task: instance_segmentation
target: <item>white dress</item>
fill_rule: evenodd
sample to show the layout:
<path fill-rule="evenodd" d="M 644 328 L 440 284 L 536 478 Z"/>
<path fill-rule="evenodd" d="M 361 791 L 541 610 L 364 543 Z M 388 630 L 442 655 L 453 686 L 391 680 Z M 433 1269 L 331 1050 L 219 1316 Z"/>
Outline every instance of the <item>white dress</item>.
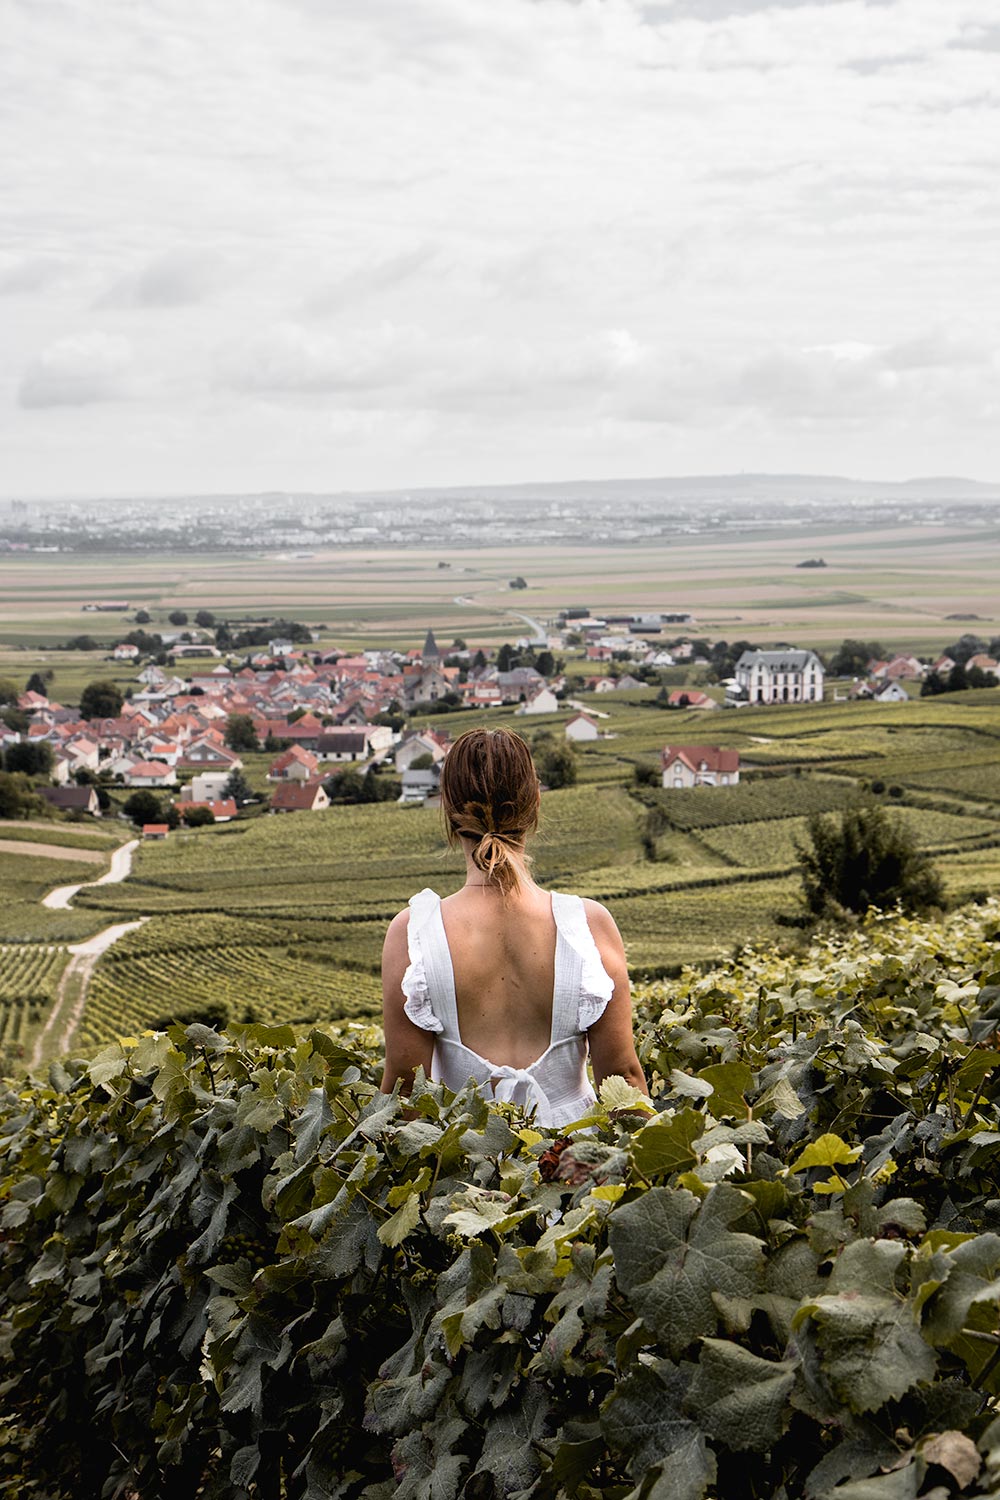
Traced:
<path fill-rule="evenodd" d="M 536 1109 L 537 1123 L 549 1127 L 565 1125 L 585 1115 L 595 1099 L 585 1071 L 588 1052 L 587 1030 L 603 1013 L 613 993 L 614 982 L 605 970 L 580 897 L 552 892 L 552 909 L 557 931 L 550 1042 L 544 1053 L 525 1069 L 494 1063 L 465 1045 L 461 1040 L 452 962 L 441 912 L 441 897 L 426 888 L 411 898 L 408 931 L 409 963 L 402 980 L 406 1014 L 414 1024 L 435 1034 L 431 1076 L 456 1092 L 473 1079 L 489 1097 Z"/>

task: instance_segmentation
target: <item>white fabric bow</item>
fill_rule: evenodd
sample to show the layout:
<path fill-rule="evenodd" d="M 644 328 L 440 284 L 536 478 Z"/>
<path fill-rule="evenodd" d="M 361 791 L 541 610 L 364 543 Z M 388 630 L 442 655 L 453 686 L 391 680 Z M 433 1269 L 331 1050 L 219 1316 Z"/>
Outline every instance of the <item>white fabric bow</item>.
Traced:
<path fill-rule="evenodd" d="M 493 1067 L 492 1078 L 496 1080 L 493 1087 L 494 1099 L 500 1102 L 518 1103 L 526 1107 L 534 1105 L 543 1119 L 548 1118 L 551 1112 L 550 1101 L 535 1075 L 528 1069 L 519 1069 L 506 1065 Z M 522 1086 L 525 1092 L 523 1098 L 517 1098 L 517 1092 Z"/>

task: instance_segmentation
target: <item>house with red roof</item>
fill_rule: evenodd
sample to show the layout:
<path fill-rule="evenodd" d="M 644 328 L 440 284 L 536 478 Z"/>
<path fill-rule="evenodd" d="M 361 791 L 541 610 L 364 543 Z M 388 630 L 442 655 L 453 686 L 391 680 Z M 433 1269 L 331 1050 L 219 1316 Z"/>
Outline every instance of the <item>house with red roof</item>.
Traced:
<path fill-rule="evenodd" d="M 681 688 L 672 690 L 668 696 L 668 706 L 672 708 L 687 708 L 703 710 L 710 710 L 718 708 L 718 704 L 715 699 L 700 691 L 692 688 Z"/>
<path fill-rule="evenodd" d="M 298 745 L 293 745 L 279 755 L 272 763 L 267 773 L 267 780 L 278 782 L 294 781 L 305 782 L 314 777 L 319 763 L 316 755 Z"/>
<path fill-rule="evenodd" d="M 134 788 L 144 788 L 163 787 L 176 784 L 177 778 L 173 768 L 162 762 L 138 761 L 131 765 L 124 778 L 126 786 Z"/>
<path fill-rule="evenodd" d="M 314 780 L 303 783 L 286 782 L 278 786 L 272 794 L 270 808 L 273 813 L 304 811 L 317 811 L 329 808 L 330 801 L 321 781 Z"/>
<path fill-rule="evenodd" d="M 736 785 L 739 781 L 739 751 L 697 744 L 693 745 L 666 745 L 661 753 L 662 785 L 666 788 L 684 788 L 698 786 Z"/>

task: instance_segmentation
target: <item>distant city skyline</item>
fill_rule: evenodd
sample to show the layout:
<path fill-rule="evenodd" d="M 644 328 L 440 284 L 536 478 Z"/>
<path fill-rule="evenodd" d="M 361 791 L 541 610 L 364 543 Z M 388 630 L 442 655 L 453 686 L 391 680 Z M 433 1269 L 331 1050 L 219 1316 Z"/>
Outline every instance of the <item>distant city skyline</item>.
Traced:
<path fill-rule="evenodd" d="M 34 497 L 418 489 L 648 475 L 755 473 L 855 474 L 876 481 L 940 474 L 1000 480 L 1000 292 L 995 279 L 998 17 L 989 0 L 600 0 L 248 0 L 150 0 L 72 7 L 2 0 L 0 202 L 0 494 Z"/>

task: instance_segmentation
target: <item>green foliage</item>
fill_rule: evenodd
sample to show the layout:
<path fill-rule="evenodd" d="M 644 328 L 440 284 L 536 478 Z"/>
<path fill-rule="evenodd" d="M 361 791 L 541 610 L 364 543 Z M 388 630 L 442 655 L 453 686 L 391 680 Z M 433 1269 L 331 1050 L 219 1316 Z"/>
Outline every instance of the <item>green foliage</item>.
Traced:
<path fill-rule="evenodd" d="M 23 741 L 8 746 L 3 755 L 3 767 L 9 773 L 23 773 L 30 777 L 48 776 L 52 768 L 53 760 L 52 746 L 46 741 Z"/>
<path fill-rule="evenodd" d="M 233 799 L 239 807 L 253 798 L 253 789 L 242 770 L 236 767 L 229 774 L 222 788 L 223 799 Z"/>
<path fill-rule="evenodd" d="M 127 798 L 122 809 L 126 817 L 138 826 L 163 821 L 163 811 L 160 801 L 154 793 L 148 789 L 138 789 Z"/>
<path fill-rule="evenodd" d="M 0 771 L 0 819 L 18 819 L 44 817 L 49 813 L 48 806 L 35 791 L 29 776 L 22 772 Z"/>
<path fill-rule="evenodd" d="M 179 814 L 186 826 L 190 828 L 214 825 L 215 817 L 211 807 L 199 804 L 188 806 L 181 804 L 176 804 Z"/>
<path fill-rule="evenodd" d="M 885 907 L 897 904 L 907 911 L 921 912 L 944 903 L 943 885 L 928 856 L 917 847 L 914 834 L 901 819 L 878 804 L 853 806 L 832 819 L 816 813 L 807 822 L 809 846 L 799 846 L 798 855 L 805 899 L 809 910 L 818 915 L 835 915 L 844 911 L 863 913 L 873 906 Z"/>
<path fill-rule="evenodd" d="M 260 749 L 254 724 L 250 715 L 241 713 L 233 713 L 227 716 L 225 732 L 225 742 L 232 750 L 252 752 Z"/>
<path fill-rule="evenodd" d="M 356 766 L 347 766 L 335 772 L 323 784 L 331 803 L 353 805 L 383 802 L 395 802 L 400 795 L 401 783 L 399 778 L 377 770 L 371 765 L 363 774 Z"/>
<path fill-rule="evenodd" d="M 996 1292 L 1000 1261 L 1000 1156 L 997 1151 L 1000 902 L 937 925 L 870 917 L 864 931 L 818 943 L 800 964 L 756 954 L 707 977 L 690 972 L 649 996 L 638 1037 L 654 1093 L 652 1113 L 613 1086 L 578 1130 L 538 1130 L 512 1106 L 489 1106 L 472 1086 L 456 1094 L 418 1079 L 408 1111 L 378 1091 L 379 1035 L 359 1028 L 297 1036 L 290 1027 L 233 1026 L 228 1037 L 201 1023 L 130 1039 L 9 1090 L 3 1102 L 4 1341 L 5 1421 L 0 1478 L 10 1500 L 64 1500 L 83 1494 L 327 1497 L 528 1496 L 549 1500 L 838 1497 L 994 1496 L 1000 1465 Z"/>
<path fill-rule="evenodd" d="M 80 695 L 80 717 L 87 720 L 98 718 L 113 718 L 120 714 L 124 701 L 124 695 L 116 683 L 109 680 L 96 680 L 86 685 Z"/>
<path fill-rule="evenodd" d="M 575 786 L 578 774 L 578 755 L 572 743 L 563 737 L 558 738 L 546 730 L 534 736 L 531 747 L 533 757 L 539 779 L 543 785 L 552 790 Z"/>
<path fill-rule="evenodd" d="M 873 659 L 879 660 L 884 657 L 885 651 L 881 643 L 848 638 L 844 640 L 829 660 L 827 669 L 831 676 L 840 677 L 861 677 L 867 674 L 868 662 Z"/>

